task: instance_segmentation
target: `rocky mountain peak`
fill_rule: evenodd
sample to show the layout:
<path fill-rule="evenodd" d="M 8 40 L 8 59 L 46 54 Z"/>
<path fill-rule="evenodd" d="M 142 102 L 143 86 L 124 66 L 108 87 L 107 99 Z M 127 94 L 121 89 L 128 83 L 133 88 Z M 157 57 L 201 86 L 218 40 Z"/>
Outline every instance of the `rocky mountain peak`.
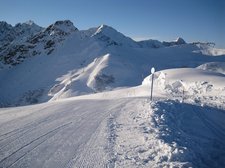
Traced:
<path fill-rule="evenodd" d="M 2 32 L 3 28 L 12 28 L 12 25 L 11 25 L 4 21 L 0 21 L 0 29 Z"/>
<path fill-rule="evenodd" d="M 61 21 L 57 21 L 53 24 L 52 24 L 48 27 L 47 27 L 45 31 L 49 33 L 49 35 L 55 35 L 53 34 L 63 35 L 67 35 L 72 33 L 73 32 L 78 30 L 73 24 L 70 20 L 65 20 Z"/>
<path fill-rule="evenodd" d="M 185 40 L 183 38 L 179 37 L 178 37 L 175 42 L 178 44 L 186 44 Z"/>
<path fill-rule="evenodd" d="M 4 21 L 0 21 L 0 40 L 2 41 L 7 37 L 10 41 L 12 39 L 12 35 L 9 35 L 12 33 L 10 33 L 13 27 L 13 26 Z M 0 44 L 2 43 L 1 41 Z"/>

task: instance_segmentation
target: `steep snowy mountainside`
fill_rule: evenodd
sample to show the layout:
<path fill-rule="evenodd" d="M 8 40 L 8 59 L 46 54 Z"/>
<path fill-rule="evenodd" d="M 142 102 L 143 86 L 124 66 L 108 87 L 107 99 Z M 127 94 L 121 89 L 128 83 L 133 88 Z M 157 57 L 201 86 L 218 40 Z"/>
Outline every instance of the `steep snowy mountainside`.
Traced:
<path fill-rule="evenodd" d="M 0 24 L 0 47 L 5 44 L 6 44 L 14 39 L 14 34 L 12 33 L 11 32 L 13 28 L 12 25 L 11 25 L 4 21 L 1 21 Z"/>
<path fill-rule="evenodd" d="M 12 42 L 17 43 L 19 43 L 25 41 L 31 36 L 32 36 L 38 32 L 42 31 L 43 29 L 43 28 L 39 26 L 32 21 L 28 21 L 24 23 L 19 23 L 14 26 L 14 30 L 16 33 L 16 39 Z"/>
<path fill-rule="evenodd" d="M 1 59 L 4 64 L 14 65 L 19 64 L 22 62 L 28 57 L 39 55 L 42 53 L 44 53 L 48 55 L 52 52 L 54 51 L 56 45 L 62 41 L 68 36 L 72 33 L 78 29 L 73 26 L 73 23 L 67 20 L 63 21 L 58 21 L 48 27 L 44 29 L 38 29 L 38 27 L 33 23 L 29 22 L 29 24 L 25 23 L 21 24 L 16 24 L 15 29 L 19 30 L 16 32 L 25 32 L 19 36 L 21 36 L 23 40 L 18 42 L 17 38 L 10 43 L 1 48 L 0 53 L 0 61 Z M 33 29 L 30 29 L 29 26 L 32 26 Z"/>
<path fill-rule="evenodd" d="M 22 105 L 41 102 L 74 96 L 116 89 L 114 88 L 135 86 L 139 85 L 145 77 L 149 75 L 150 68 L 154 66 L 157 71 L 165 69 L 190 67 L 194 68 L 205 63 L 212 62 L 225 62 L 225 55 L 221 55 L 217 57 L 205 55 L 201 52 L 203 47 L 195 44 L 183 44 L 157 48 L 150 46 L 141 47 L 138 43 L 118 32 L 109 26 L 103 25 L 99 27 L 81 31 L 74 27 L 72 22 L 67 21 L 58 21 L 32 36 L 25 42 L 15 48 L 8 48 L 0 52 L 4 55 L 3 63 L 15 65 L 10 68 L 3 68 L 0 72 L 0 86 L 1 94 L 0 98 L 1 106 L 18 105 Z M 211 51 L 211 47 L 205 48 Z M 122 45 L 115 45 L 116 43 Z"/>
<path fill-rule="evenodd" d="M 2 47 L 12 42 L 15 43 L 20 43 L 26 41 L 26 39 L 40 31 L 44 29 L 43 28 L 39 26 L 32 21 L 28 21 L 24 23 L 19 23 L 14 26 L 11 25 L 3 21 L 1 21 L 0 24 L 0 47 Z"/>
<path fill-rule="evenodd" d="M 109 26 L 105 25 L 102 25 L 98 27 L 96 31 L 92 36 L 96 38 L 101 41 L 102 41 L 107 45 L 105 46 L 115 45 L 129 47 L 138 47 L 138 46 L 135 41 L 128 37 L 127 37 L 121 33 Z"/>
<path fill-rule="evenodd" d="M 30 21 L 23 23 L 19 23 L 14 26 L 10 26 L 12 25 L 5 23 L 7 22 L 0 22 L 0 62 L 3 64 L 10 65 L 14 65 L 18 63 L 26 57 L 26 55 L 29 49 L 33 47 L 33 46 L 26 43 L 26 41 L 37 33 L 43 30 L 43 28 L 37 25 L 32 21 Z M 0 64 L 0 68 L 4 66 L 3 65 L 1 66 Z"/>
<path fill-rule="evenodd" d="M 72 22 L 68 20 L 63 20 L 65 21 L 56 21 L 56 22 L 45 29 L 44 32 L 46 32 L 51 36 L 55 34 L 60 35 L 66 35 L 70 34 L 75 31 L 78 30 L 76 27 L 75 28 Z"/>

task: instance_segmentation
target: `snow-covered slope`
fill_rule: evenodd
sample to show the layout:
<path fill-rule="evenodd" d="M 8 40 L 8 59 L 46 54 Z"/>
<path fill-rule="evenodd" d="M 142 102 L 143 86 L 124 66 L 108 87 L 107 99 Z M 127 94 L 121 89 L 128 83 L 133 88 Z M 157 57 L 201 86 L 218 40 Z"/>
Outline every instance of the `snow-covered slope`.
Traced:
<path fill-rule="evenodd" d="M 108 46 L 112 45 L 130 47 L 138 47 L 138 46 L 135 41 L 134 41 L 130 38 L 125 36 L 121 33 L 117 31 L 111 27 L 106 25 L 102 25 L 98 27 L 96 31 L 92 36 L 101 41 L 104 42 L 104 45 Z"/>
<path fill-rule="evenodd" d="M 2 46 L 0 50 L 0 60 L 4 63 L 8 65 L 15 65 L 19 64 L 25 60 L 26 58 L 42 54 L 48 55 L 53 52 L 57 45 L 63 41 L 68 36 L 73 32 L 77 30 L 78 29 L 73 26 L 73 23 L 67 20 L 63 21 L 58 21 L 51 25 L 45 29 L 43 29 L 39 27 L 38 28 L 36 24 L 29 22 L 30 23 L 17 24 L 14 28 L 13 30 L 16 30 L 17 34 L 16 38 L 6 45 Z"/>
<path fill-rule="evenodd" d="M 140 41 L 137 43 L 141 46 L 139 47 L 148 48 L 157 48 L 164 47 L 164 45 L 162 44 L 163 43 L 157 40 L 153 40 L 151 39 L 149 40 Z"/>
<path fill-rule="evenodd" d="M 1 21 L 0 24 L 0 46 L 1 48 L 7 45 L 12 42 L 15 43 L 19 43 L 23 42 L 29 37 L 42 30 L 42 28 L 34 23 L 33 21 L 28 21 L 24 23 L 19 23 L 14 26 L 11 25 L 3 21 Z"/>
<path fill-rule="evenodd" d="M 220 73 L 225 74 L 225 62 L 209 62 L 211 63 L 206 63 L 197 67 L 199 69 L 201 69 L 209 71 L 216 72 Z"/>
<path fill-rule="evenodd" d="M 193 43 L 197 45 L 195 46 L 198 46 L 200 50 L 196 51 L 197 53 L 199 52 L 205 55 L 212 56 L 220 56 L 225 54 L 225 49 L 221 49 L 215 48 L 214 47 L 215 44 L 213 43 Z"/>
<path fill-rule="evenodd" d="M 148 74 L 153 65 L 157 70 L 161 70 L 171 68 L 195 67 L 208 62 L 224 62 L 225 55 L 221 55 L 217 57 L 205 55 L 203 54 L 201 45 L 183 43 L 180 38 L 167 47 L 163 46 L 156 48 L 148 43 L 142 45 L 125 36 L 109 26 L 103 25 L 99 27 L 80 31 L 69 20 L 65 21 L 58 21 L 32 36 L 26 41 L 11 48 L 11 44 L 5 49 L 0 51 L 2 60 L 0 66 L 2 66 L 2 70 L 0 70 L 0 91 L 1 89 L 0 102 L 1 106 L 18 105 L 22 105 L 41 102 L 85 94 L 114 89 L 120 87 L 138 86 L 142 81 Z M 155 44 L 159 42 L 151 41 Z M 211 50 L 210 47 L 204 49 Z"/>
<path fill-rule="evenodd" d="M 128 167 L 132 168 L 139 167 L 204 167 L 209 168 L 214 167 L 223 168 L 225 165 L 225 145 L 224 141 L 225 135 L 225 100 L 224 75 L 193 68 L 186 68 L 182 69 L 175 69 L 163 70 L 155 73 L 154 90 L 154 101 L 150 102 L 149 98 L 150 90 L 150 84 L 149 80 L 150 76 L 144 80 L 142 85 L 135 87 L 100 93 L 90 95 L 80 96 L 29 106 L 0 109 L 0 167 L 114 167 Z M 185 97 L 184 101 L 180 104 L 179 92 L 169 97 L 170 93 L 166 88 L 162 89 L 163 82 L 167 88 L 179 91 L 180 85 L 174 83 L 179 82 L 181 79 L 186 88 L 191 88 L 193 83 L 199 83 L 204 85 L 196 85 L 199 91 L 203 90 L 206 92 L 200 93 L 190 92 L 188 97 Z M 109 55 L 105 55 L 99 60 L 97 60 L 99 67 L 104 66 L 108 59 Z M 209 88 L 205 90 L 207 83 Z"/>
<path fill-rule="evenodd" d="M 108 26 L 104 25 L 86 30 L 79 30 L 68 20 L 56 22 L 48 27 L 43 29 L 30 22 L 19 24 L 14 27 L 4 22 L 0 22 L 0 106 L 5 108 L 0 108 L 0 167 L 46 167 L 51 168 L 60 167 L 127 167 L 131 168 L 142 167 L 176 167 L 180 168 L 188 167 L 225 168 L 225 84 L 224 66 L 225 58 L 225 53 L 223 49 L 212 48 L 211 44 L 197 43 L 186 43 L 181 37 L 172 42 L 163 42 L 152 40 L 137 42 Z M 152 76 L 148 74 L 153 65 L 156 69 L 154 80 L 153 101 L 149 100 Z M 13 34 L 15 27 L 18 34 Z M 21 107 L 5 107 L 16 105 Z M 41 103 L 36 105 L 29 104 Z"/>

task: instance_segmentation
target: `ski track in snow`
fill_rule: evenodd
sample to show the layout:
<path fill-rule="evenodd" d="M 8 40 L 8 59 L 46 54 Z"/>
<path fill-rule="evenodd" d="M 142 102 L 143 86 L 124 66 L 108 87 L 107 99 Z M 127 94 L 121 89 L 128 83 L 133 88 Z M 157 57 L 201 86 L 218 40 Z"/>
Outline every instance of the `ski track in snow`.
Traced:
<path fill-rule="evenodd" d="M 117 103 L 110 104 L 111 101 L 80 101 L 72 103 L 59 103 L 59 105 L 53 104 L 58 107 L 49 106 L 49 108 L 45 108 L 42 112 L 38 112 L 39 105 L 32 108 L 24 107 L 24 113 L 29 114 L 22 117 L 14 118 L 13 122 L 9 121 L 2 124 L 0 130 L 1 134 L 0 149 L 0 167 L 105 167 L 110 164 L 110 159 L 108 154 L 109 148 L 107 140 L 107 119 L 110 115 L 119 111 L 122 105 L 126 100 L 117 101 Z M 30 110 L 32 110 L 33 115 L 29 115 Z"/>
<path fill-rule="evenodd" d="M 101 98 L 85 97 L 82 99 L 76 98 L 36 105 L 13 108 L 4 108 L 0 110 L 0 167 L 24 167 L 50 167 L 59 168 L 88 167 L 107 167 L 111 168 L 116 167 L 122 168 L 127 167 L 181 167 L 217 167 L 221 168 L 225 166 L 225 144 L 223 140 L 225 139 L 225 119 L 224 104 L 222 109 L 216 108 L 219 102 L 210 108 L 205 101 L 203 106 L 199 103 L 194 103 L 188 99 L 181 103 L 177 100 L 169 100 L 162 98 L 155 98 L 152 103 L 147 97 L 135 97 L 115 99 L 105 99 L 105 93 Z M 209 101 L 208 105 L 213 105 Z"/>

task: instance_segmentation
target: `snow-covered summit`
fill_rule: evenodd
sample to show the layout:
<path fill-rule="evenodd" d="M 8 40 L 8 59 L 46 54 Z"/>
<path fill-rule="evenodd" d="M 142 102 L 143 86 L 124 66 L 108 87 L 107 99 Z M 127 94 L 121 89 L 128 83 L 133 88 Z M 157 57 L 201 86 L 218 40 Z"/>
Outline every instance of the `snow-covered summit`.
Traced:
<path fill-rule="evenodd" d="M 1 23 L 0 21 L 0 47 L 12 43 L 10 42 L 17 43 L 21 43 L 25 41 L 31 36 L 32 36 L 38 32 L 39 32 L 44 29 L 43 28 L 39 26 L 32 21 L 30 21 L 23 23 L 19 23 L 14 26 L 11 25 L 6 22 L 2 21 Z"/>
<path fill-rule="evenodd" d="M 179 37 L 175 40 L 175 42 L 177 45 L 186 44 L 185 40 L 183 38 Z"/>
<path fill-rule="evenodd" d="M 4 33 L 5 35 L 5 32 L 9 31 L 13 28 L 12 25 L 11 25 L 4 21 L 0 21 L 0 38 L 3 37 Z"/>
<path fill-rule="evenodd" d="M 16 33 L 16 37 L 18 41 L 18 39 L 22 40 L 20 39 L 25 39 L 25 40 L 31 36 L 32 36 L 38 32 L 42 31 L 43 29 L 43 28 L 39 26 L 32 21 L 29 20 L 29 21 L 23 23 L 19 23 L 14 26 L 14 30 Z"/>
<path fill-rule="evenodd" d="M 92 36 L 100 40 L 101 41 L 105 42 L 107 46 L 114 45 L 119 46 L 134 47 L 138 47 L 138 46 L 135 41 L 119 32 L 113 28 L 107 25 L 106 25 L 102 24 L 104 25 L 99 26 L 96 31 Z"/>
<path fill-rule="evenodd" d="M 23 23 L 30 25 L 32 25 L 36 23 L 32 20 L 29 20 Z"/>
<path fill-rule="evenodd" d="M 5 43 L 12 41 L 14 37 L 14 34 L 11 33 L 11 31 L 13 28 L 13 26 L 4 21 L 1 21 L 0 24 L 0 47 Z"/>
<path fill-rule="evenodd" d="M 168 47 L 176 45 L 181 45 L 186 44 L 185 40 L 183 38 L 179 37 L 175 40 L 170 42 L 163 41 L 162 44 L 167 47 Z"/>
<path fill-rule="evenodd" d="M 26 58 L 33 56 L 42 54 L 44 53 L 48 55 L 53 52 L 57 45 L 61 42 L 65 40 L 67 36 L 79 29 L 74 26 L 72 22 L 68 20 L 63 21 L 57 21 L 53 24 L 49 26 L 45 29 L 37 25 L 32 21 L 30 21 L 23 23 L 18 23 L 13 27 L 9 27 L 11 26 L 4 23 L 2 23 L 3 31 L 7 25 L 9 31 L 4 32 L 3 40 L 1 41 L 0 45 L 4 46 L 0 50 L 0 60 L 3 60 L 3 63 L 12 65 L 16 65 L 22 62 Z"/>
<path fill-rule="evenodd" d="M 78 30 L 73 24 L 70 20 L 65 20 L 61 21 L 56 21 L 56 22 L 45 29 L 45 32 L 48 32 L 50 36 L 51 35 L 55 34 L 62 35 L 66 35 L 70 34 L 75 31 Z"/>

